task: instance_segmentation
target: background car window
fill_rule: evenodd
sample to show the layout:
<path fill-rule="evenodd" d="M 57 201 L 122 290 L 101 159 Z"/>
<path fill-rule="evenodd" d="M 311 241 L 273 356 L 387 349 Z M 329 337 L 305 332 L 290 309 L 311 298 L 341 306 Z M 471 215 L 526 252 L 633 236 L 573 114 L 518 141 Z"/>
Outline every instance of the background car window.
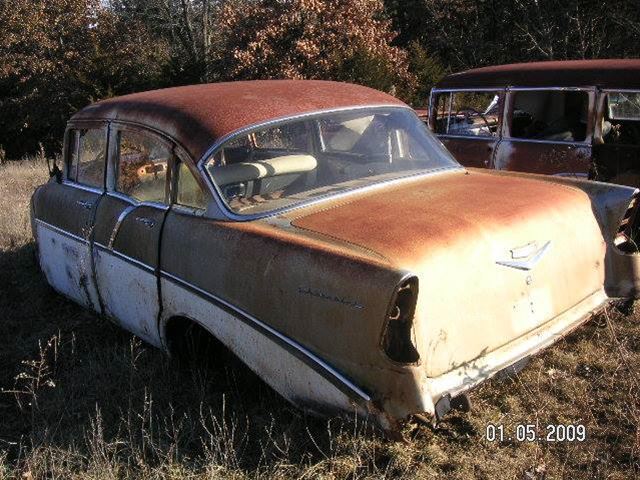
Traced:
<path fill-rule="evenodd" d="M 500 93 L 496 91 L 482 92 L 456 92 L 438 95 L 436 106 L 436 133 L 444 134 L 470 136 L 498 136 Z M 452 94 L 450 114 L 449 113 L 449 98 Z"/>
<path fill-rule="evenodd" d="M 180 205 L 186 206 L 199 209 L 206 209 L 206 197 L 203 191 L 188 167 L 186 164 L 181 162 L 178 168 L 178 173 L 177 192 L 176 203 Z"/>
<path fill-rule="evenodd" d="M 140 201 L 157 202 L 165 202 L 165 189 L 167 168 L 171 154 L 170 148 L 162 142 L 148 135 L 137 132 L 127 131 L 120 131 L 118 137 L 118 154 L 117 191 L 130 196 Z"/>
<path fill-rule="evenodd" d="M 106 133 L 104 129 L 73 130 L 70 135 L 68 179 L 72 180 L 85 185 L 100 188 L 103 186 L 106 148 Z"/>
<path fill-rule="evenodd" d="M 589 107 L 589 96 L 587 92 L 581 91 L 538 90 L 536 91 L 516 91 L 514 97 L 511 130 L 511 137 L 555 141 L 580 142 L 585 140 L 586 136 Z"/>
<path fill-rule="evenodd" d="M 606 97 L 606 109 L 601 128 L 604 144 L 628 145 L 637 147 L 640 143 L 640 92 L 609 92 Z M 630 156 L 635 156 L 631 152 Z"/>

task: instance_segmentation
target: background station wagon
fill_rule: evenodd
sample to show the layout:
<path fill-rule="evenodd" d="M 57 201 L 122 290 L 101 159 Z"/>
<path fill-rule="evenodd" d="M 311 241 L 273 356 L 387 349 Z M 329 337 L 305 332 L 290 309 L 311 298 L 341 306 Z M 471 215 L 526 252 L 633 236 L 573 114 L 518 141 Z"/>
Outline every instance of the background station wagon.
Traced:
<path fill-rule="evenodd" d="M 539 62 L 486 67 L 449 75 L 437 84 L 431 94 L 428 124 L 458 160 L 465 166 L 559 175 L 572 175 L 640 187 L 640 60 L 584 60 Z"/>

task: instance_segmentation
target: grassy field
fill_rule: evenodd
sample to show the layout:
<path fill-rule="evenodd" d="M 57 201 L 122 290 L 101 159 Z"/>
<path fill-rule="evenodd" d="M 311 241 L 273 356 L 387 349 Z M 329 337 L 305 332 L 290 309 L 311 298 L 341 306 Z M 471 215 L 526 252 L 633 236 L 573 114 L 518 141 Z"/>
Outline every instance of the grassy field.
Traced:
<path fill-rule="evenodd" d="M 489 381 L 471 394 L 472 412 L 452 414 L 436 428 L 410 423 L 403 428 L 407 443 L 388 441 L 368 425 L 356 422 L 309 418 L 287 404 L 238 362 L 221 353 L 211 368 L 190 368 L 179 365 L 105 320 L 60 297 L 47 286 L 35 262 L 28 217 L 28 202 L 32 189 L 47 178 L 44 160 L 5 163 L 0 171 L 0 478 L 271 478 L 379 478 L 516 479 L 529 480 L 557 478 L 586 479 L 628 479 L 640 477 L 640 312 L 622 313 L 613 307 L 532 361 L 515 379 Z M 589 438 L 583 443 L 488 443 L 483 437 L 488 423 L 503 424 L 508 433 L 514 432 L 517 424 L 535 423 L 542 431 L 547 424 L 585 424 Z"/>

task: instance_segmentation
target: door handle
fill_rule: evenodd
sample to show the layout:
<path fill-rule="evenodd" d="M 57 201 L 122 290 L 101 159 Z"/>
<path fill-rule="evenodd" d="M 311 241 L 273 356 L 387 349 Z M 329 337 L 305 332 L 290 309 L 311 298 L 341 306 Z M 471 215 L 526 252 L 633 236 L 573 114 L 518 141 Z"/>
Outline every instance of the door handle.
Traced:
<path fill-rule="evenodd" d="M 143 217 L 135 217 L 136 221 L 141 223 L 144 225 L 148 228 L 153 228 L 156 224 L 155 220 L 149 218 Z"/>
<path fill-rule="evenodd" d="M 89 210 L 93 207 L 93 203 L 88 201 L 78 200 L 75 203 L 84 209 Z"/>

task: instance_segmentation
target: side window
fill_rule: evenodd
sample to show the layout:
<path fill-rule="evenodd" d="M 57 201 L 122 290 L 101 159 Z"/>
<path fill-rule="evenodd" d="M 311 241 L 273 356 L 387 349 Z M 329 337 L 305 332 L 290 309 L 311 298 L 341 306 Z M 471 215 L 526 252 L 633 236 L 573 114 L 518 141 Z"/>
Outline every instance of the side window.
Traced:
<path fill-rule="evenodd" d="M 435 117 L 436 133 L 453 135 L 472 136 L 497 136 L 498 132 L 501 101 L 501 92 L 496 91 L 468 92 L 441 93 L 437 95 L 434 107 L 436 111 Z"/>
<path fill-rule="evenodd" d="M 68 179 L 92 187 L 102 188 L 104 175 L 106 148 L 107 142 L 106 137 L 106 133 L 104 129 L 84 129 L 82 130 L 72 130 L 69 135 L 69 150 Z"/>
<path fill-rule="evenodd" d="M 186 164 L 181 162 L 178 168 L 177 190 L 176 203 L 185 206 L 200 209 L 206 209 L 206 197 L 200 186 Z"/>
<path fill-rule="evenodd" d="M 514 91 L 511 127 L 511 137 L 516 138 L 545 140 L 551 141 L 581 142 L 586 139 L 589 107 L 589 94 L 584 91 L 534 90 L 530 91 Z"/>
<path fill-rule="evenodd" d="M 606 94 L 606 108 L 601 128 L 603 141 L 607 144 L 630 145 L 636 146 L 640 144 L 640 92 L 634 92 L 627 91 L 623 92 L 610 92 Z"/>
<path fill-rule="evenodd" d="M 170 148 L 164 143 L 146 134 L 124 130 L 118 133 L 118 145 L 116 191 L 128 195 L 139 201 L 158 202 L 165 202 L 166 174 L 170 159 L 172 154 Z"/>

